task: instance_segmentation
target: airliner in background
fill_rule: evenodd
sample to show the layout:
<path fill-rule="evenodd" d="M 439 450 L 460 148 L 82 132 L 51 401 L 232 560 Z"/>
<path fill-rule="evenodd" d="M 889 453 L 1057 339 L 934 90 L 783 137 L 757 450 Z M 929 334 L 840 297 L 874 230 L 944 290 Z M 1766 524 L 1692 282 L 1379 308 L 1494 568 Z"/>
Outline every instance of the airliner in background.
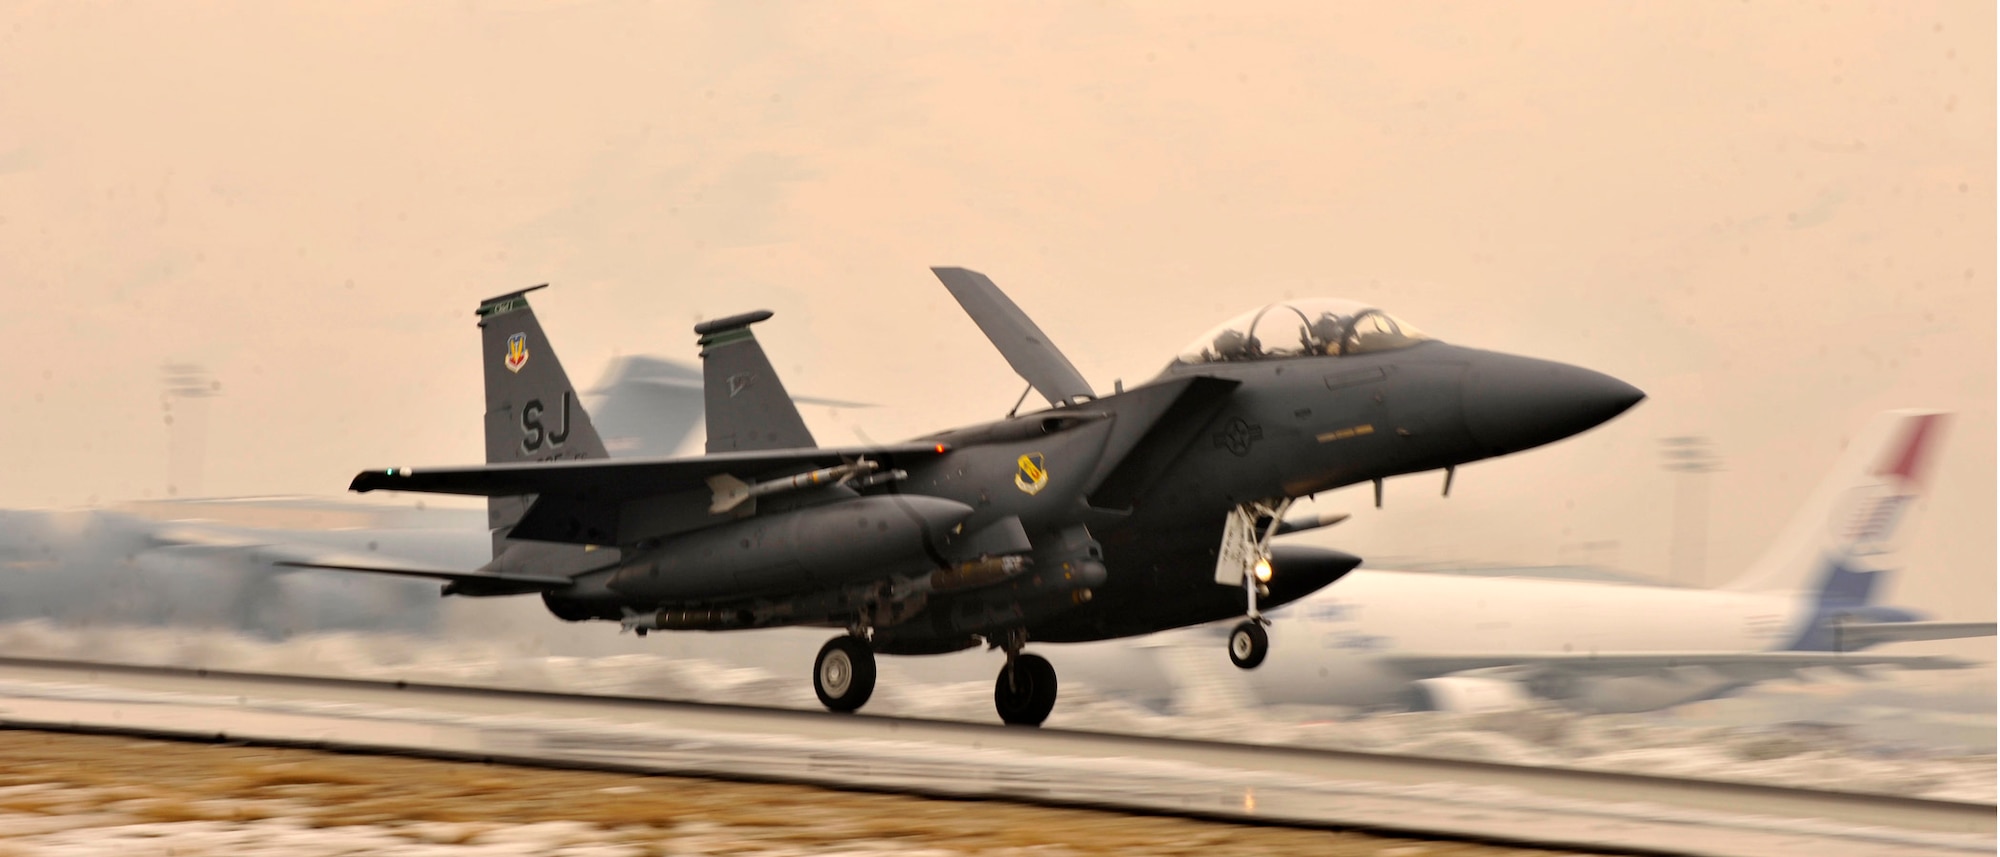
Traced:
<path fill-rule="evenodd" d="M 1953 658 L 1870 652 L 1880 643 L 1994 636 L 1995 622 L 1927 621 L 1913 611 L 1878 603 L 1879 593 L 1912 517 L 1944 428 L 1945 414 L 1932 411 L 1892 411 L 1876 417 L 1764 555 L 1733 582 L 1714 590 L 1609 582 L 1357 569 L 1323 591 L 1272 613 L 1270 657 L 1255 671 L 1193 670 L 1210 681 L 1242 682 L 1238 695 L 1260 703 L 1477 712 L 1513 709 L 1551 702 L 1589 712 L 1637 712 L 1706 699 L 1816 666 L 1857 673 L 1862 668 L 1946 669 L 1971 665 Z M 1189 654 L 1213 658 L 1214 638 L 1228 629 L 1202 628 L 1159 635 L 1137 648 L 1101 649 L 1071 672 L 1098 690 L 1164 702 L 1187 692 Z"/>

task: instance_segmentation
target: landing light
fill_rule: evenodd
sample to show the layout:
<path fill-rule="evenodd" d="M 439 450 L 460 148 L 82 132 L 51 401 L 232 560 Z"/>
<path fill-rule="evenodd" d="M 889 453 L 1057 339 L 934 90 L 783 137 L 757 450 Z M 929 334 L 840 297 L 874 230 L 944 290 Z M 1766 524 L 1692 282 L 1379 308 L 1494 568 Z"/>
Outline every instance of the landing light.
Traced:
<path fill-rule="evenodd" d="M 1260 582 L 1267 582 L 1271 579 L 1273 571 L 1271 564 L 1268 558 L 1260 558 L 1256 563 L 1253 570 L 1256 579 Z"/>

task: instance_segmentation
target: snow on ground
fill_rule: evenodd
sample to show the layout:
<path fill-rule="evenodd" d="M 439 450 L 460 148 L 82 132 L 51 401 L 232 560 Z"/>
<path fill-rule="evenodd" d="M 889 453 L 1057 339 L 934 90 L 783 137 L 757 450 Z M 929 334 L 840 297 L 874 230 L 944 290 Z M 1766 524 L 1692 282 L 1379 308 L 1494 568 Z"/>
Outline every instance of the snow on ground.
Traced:
<path fill-rule="evenodd" d="M 1971 737 L 1961 741 L 1891 740 L 1897 733 L 1851 725 L 1781 721 L 1771 711 L 1804 711 L 1777 690 L 1730 709 L 1724 700 L 1653 715 L 1584 715 L 1553 708 L 1480 715 L 1416 711 L 1358 717 L 1342 710 L 1274 707 L 1205 706 L 1200 716 L 1163 713 L 1066 683 L 1051 727 L 1559 766 L 1988 802 L 1996 799 L 1991 713 L 1929 712 L 1882 706 L 1874 717 L 1882 723 L 1917 722 L 1914 731 L 1942 735 L 1951 727 Z M 44 621 L 0 625 L 0 650 L 17 656 L 505 687 L 810 709 L 819 707 L 806 678 L 706 659 L 631 652 L 590 656 L 537 654 L 501 638 L 448 639 L 338 632 L 271 641 L 229 633 L 153 628 L 71 630 Z M 991 723 L 991 682 L 922 680 L 894 659 L 883 661 L 881 681 L 867 713 Z"/>

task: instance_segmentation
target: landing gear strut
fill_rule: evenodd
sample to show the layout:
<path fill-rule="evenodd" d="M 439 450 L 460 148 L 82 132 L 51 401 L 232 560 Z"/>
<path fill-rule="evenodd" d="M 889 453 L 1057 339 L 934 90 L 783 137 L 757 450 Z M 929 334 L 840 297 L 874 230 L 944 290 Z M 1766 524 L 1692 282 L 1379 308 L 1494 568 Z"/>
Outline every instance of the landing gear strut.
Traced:
<path fill-rule="evenodd" d="M 1255 502 L 1242 504 L 1232 511 L 1226 523 L 1222 543 L 1218 549 L 1216 582 L 1227 585 L 1241 585 L 1246 601 L 1246 619 L 1233 629 L 1229 638 L 1229 653 L 1232 664 L 1241 669 L 1254 669 L 1264 661 L 1269 651 L 1268 620 L 1261 613 L 1258 598 L 1269 593 L 1266 583 L 1273 573 L 1269 546 L 1293 500 L 1285 498 L 1275 502 Z M 1260 532 L 1257 523 L 1261 518 L 1268 520 Z"/>
<path fill-rule="evenodd" d="M 859 636 L 850 635 L 832 638 L 821 649 L 814 663 L 813 680 L 816 695 L 826 708 L 837 713 L 850 713 L 862 707 L 871 697 L 877 678 L 875 657 L 866 640 Z"/>
<path fill-rule="evenodd" d="M 1007 663 L 996 680 L 994 699 L 997 712 L 1005 724 L 1039 727 L 1051 713 L 1057 697 L 1058 682 L 1054 667 L 1045 659 L 1036 655 L 1020 653 L 1027 639 L 1024 631 L 1009 631 L 1001 643 L 1007 654 Z"/>

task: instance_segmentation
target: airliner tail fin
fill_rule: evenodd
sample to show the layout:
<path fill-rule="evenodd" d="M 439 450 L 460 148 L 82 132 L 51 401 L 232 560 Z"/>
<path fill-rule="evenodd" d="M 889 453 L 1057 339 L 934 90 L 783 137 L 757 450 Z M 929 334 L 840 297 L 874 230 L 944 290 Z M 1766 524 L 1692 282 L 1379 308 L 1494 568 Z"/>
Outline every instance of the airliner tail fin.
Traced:
<path fill-rule="evenodd" d="M 1928 410 L 1900 410 L 1882 413 L 1855 439 L 1816 491 L 1785 528 L 1780 537 L 1744 575 L 1723 587 L 1733 591 L 1816 592 L 1823 606 L 1861 606 L 1872 602 L 1878 577 L 1900 546 L 1899 536 L 1908 532 L 1943 434 L 1946 413 Z"/>

